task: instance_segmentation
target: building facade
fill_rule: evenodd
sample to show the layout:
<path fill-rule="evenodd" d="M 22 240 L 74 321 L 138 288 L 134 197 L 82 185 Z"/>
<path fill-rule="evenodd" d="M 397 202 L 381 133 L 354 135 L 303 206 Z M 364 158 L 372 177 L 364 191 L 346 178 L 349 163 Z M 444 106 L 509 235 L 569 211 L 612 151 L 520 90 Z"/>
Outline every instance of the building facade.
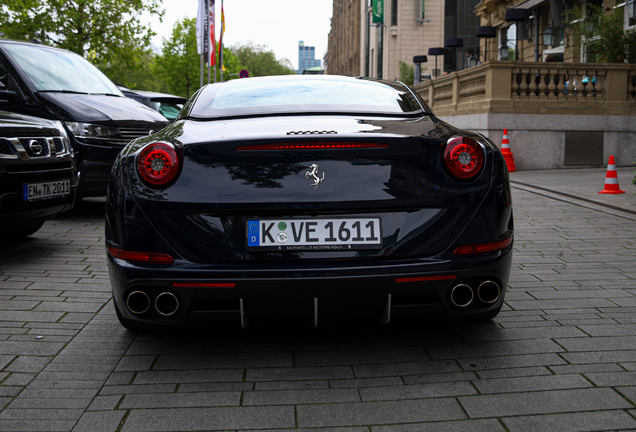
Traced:
<path fill-rule="evenodd" d="M 298 46 L 298 70 L 296 71 L 298 74 L 302 74 L 304 70 L 313 68 L 321 66 L 321 60 L 315 58 L 315 47 L 305 45 L 303 41 L 299 41 Z"/>
<path fill-rule="evenodd" d="M 395 80 L 400 78 L 400 61 L 410 66 L 413 65 L 413 57 L 428 54 L 428 49 L 434 47 L 444 47 L 444 0 L 364 0 L 360 10 L 361 18 L 363 25 L 361 37 L 361 75 L 384 79 Z M 422 74 L 435 75 L 435 57 L 429 57 L 427 63 L 421 63 Z M 444 62 L 444 54 L 437 59 L 438 76 L 442 73 Z"/>
<path fill-rule="evenodd" d="M 414 87 L 440 118 L 458 127 L 483 133 L 499 145 L 505 128 L 514 147 L 518 169 L 539 169 L 581 166 L 603 166 L 613 154 L 618 165 L 632 164 L 636 159 L 636 65 L 622 63 L 591 63 L 593 54 L 576 31 L 573 5 L 585 18 L 590 5 L 600 6 L 606 14 L 616 11 L 624 17 L 624 29 L 636 29 L 636 9 L 632 0 L 334 0 L 334 16 L 330 33 L 327 72 L 333 74 L 359 75 L 392 80 L 399 79 L 400 61 L 412 66 L 414 56 L 428 55 L 428 61 L 421 64 L 422 74 L 435 77 Z M 350 33 L 356 21 L 351 12 L 357 3 L 359 10 L 359 32 Z M 359 54 L 358 68 L 351 58 L 357 47 Z M 428 54 L 431 47 L 442 53 L 436 58 Z"/>
<path fill-rule="evenodd" d="M 474 10 L 480 18 L 482 26 L 491 26 L 497 29 L 497 38 L 481 40 L 482 50 L 488 42 L 487 60 L 546 61 L 584 63 L 591 61 L 590 54 L 585 47 L 585 41 L 577 32 L 577 20 L 573 15 L 577 11 L 584 18 L 587 14 L 587 10 L 591 5 L 600 8 L 607 12 L 616 10 L 623 18 L 625 30 L 636 30 L 636 11 L 634 7 L 634 0 L 625 1 L 609 0 L 482 0 Z M 504 46 L 508 46 L 508 52 L 500 50 Z"/>
<path fill-rule="evenodd" d="M 605 14 L 617 16 L 624 29 L 636 29 L 629 2 L 608 0 L 482 0 L 475 9 L 483 26 L 490 28 L 494 37 L 481 39 L 480 52 L 488 51 L 482 64 L 415 86 L 439 117 L 460 128 L 481 132 L 499 145 L 503 129 L 507 129 L 518 169 L 541 169 L 606 165 L 610 155 L 614 156 L 617 165 L 632 165 L 636 159 L 636 65 L 625 63 L 625 55 L 611 63 L 597 63 L 599 55 L 580 33 L 580 23 L 584 22 L 588 32 L 595 22 L 588 18 L 593 6 Z"/>
<path fill-rule="evenodd" d="M 361 47 L 360 43 L 362 35 L 360 8 L 362 3 L 366 4 L 367 0 L 333 0 L 333 11 L 328 43 L 328 50 L 325 59 L 325 73 L 336 75 L 357 76 L 362 75 L 360 65 L 360 53 Z"/>
<path fill-rule="evenodd" d="M 479 0 L 334 0 L 329 44 L 325 68 L 326 73 L 354 76 L 364 76 L 392 80 L 400 79 L 400 61 L 412 67 L 414 56 L 428 55 L 427 62 L 420 65 L 423 76 L 440 76 L 445 72 L 451 72 L 468 67 L 467 58 L 472 55 L 479 55 L 479 40 L 475 36 L 475 29 L 480 25 L 480 18 L 473 12 Z M 464 42 L 462 47 L 444 47 L 448 38 L 460 38 Z M 440 48 L 445 52 L 437 56 L 428 56 L 429 48 Z"/>

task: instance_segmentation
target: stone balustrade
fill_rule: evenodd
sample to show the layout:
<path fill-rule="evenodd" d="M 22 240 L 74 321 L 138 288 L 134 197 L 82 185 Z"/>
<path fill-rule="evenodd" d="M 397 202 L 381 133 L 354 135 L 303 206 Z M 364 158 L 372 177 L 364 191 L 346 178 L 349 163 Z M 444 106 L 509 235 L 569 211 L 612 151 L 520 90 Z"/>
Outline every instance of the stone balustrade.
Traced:
<path fill-rule="evenodd" d="M 529 169 L 547 169 L 576 166 L 603 166 L 611 155 L 615 156 L 617 165 L 630 165 L 636 163 L 636 64 L 594 64 L 496 61 L 489 62 L 418 84 L 414 88 L 427 102 L 437 117 L 457 127 L 482 133 L 497 144 L 501 143 L 503 130 L 507 129 L 518 170 Z"/>
<path fill-rule="evenodd" d="M 437 115 L 442 116 L 493 113 L 546 114 L 582 114 L 602 111 L 609 115 L 625 115 L 636 110 L 636 65 L 619 64 L 559 63 L 499 61 L 501 62 L 490 62 L 424 82 L 415 86 L 416 91 L 421 95 Z"/>

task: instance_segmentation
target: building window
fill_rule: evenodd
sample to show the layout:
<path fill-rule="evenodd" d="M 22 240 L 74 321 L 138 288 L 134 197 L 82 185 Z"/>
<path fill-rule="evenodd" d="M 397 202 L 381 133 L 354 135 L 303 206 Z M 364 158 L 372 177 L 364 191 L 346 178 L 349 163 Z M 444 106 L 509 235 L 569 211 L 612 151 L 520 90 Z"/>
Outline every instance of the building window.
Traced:
<path fill-rule="evenodd" d="M 628 25 L 631 26 L 636 25 L 636 0 L 628 0 L 627 5 Z"/>
<path fill-rule="evenodd" d="M 505 59 L 506 60 L 516 61 L 517 42 L 516 35 L 517 27 L 516 23 L 508 27 L 503 29 L 500 34 L 501 42 L 500 46 L 507 46 L 508 50 L 508 57 L 506 58 L 503 57 L 501 51 L 499 54 L 499 60 Z"/>
<path fill-rule="evenodd" d="M 391 23 L 392 27 L 397 25 L 398 17 L 398 0 L 392 0 L 391 3 Z"/>
<path fill-rule="evenodd" d="M 559 47 L 564 46 L 565 34 L 564 30 L 560 28 L 555 28 L 554 30 L 555 34 L 554 39 L 554 43 L 553 47 Z"/>

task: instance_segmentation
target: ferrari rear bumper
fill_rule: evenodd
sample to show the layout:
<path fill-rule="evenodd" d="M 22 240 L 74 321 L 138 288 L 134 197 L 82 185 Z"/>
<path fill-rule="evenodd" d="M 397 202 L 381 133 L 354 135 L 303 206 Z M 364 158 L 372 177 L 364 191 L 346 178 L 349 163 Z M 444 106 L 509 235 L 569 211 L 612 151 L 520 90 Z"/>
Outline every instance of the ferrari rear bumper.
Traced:
<path fill-rule="evenodd" d="M 138 265 L 109 256 L 108 263 L 116 306 L 124 318 L 142 326 L 178 327 L 202 320 L 232 319 L 245 326 L 250 322 L 297 318 L 316 325 L 318 321 L 347 318 L 377 320 L 386 323 L 394 316 L 404 314 L 427 315 L 454 320 L 473 319 L 493 315 L 500 309 L 504 299 L 512 257 L 512 245 L 494 252 L 445 259 L 428 259 L 401 261 L 380 261 L 327 263 L 309 263 L 302 266 L 297 262 L 292 265 L 265 263 L 259 265 L 241 266 L 201 265 L 178 261 L 169 266 L 155 265 Z"/>

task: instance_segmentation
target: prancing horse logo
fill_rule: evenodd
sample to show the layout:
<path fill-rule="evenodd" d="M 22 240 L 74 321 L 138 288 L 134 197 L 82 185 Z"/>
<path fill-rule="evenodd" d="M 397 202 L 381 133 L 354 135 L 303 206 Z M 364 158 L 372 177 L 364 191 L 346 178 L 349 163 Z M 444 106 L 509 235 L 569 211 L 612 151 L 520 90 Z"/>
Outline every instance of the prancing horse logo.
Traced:
<path fill-rule="evenodd" d="M 310 171 L 305 172 L 305 177 L 308 179 L 312 180 L 313 178 L 314 183 L 312 184 L 313 185 L 315 190 L 323 181 L 325 177 L 325 173 L 323 170 L 322 177 L 323 178 L 319 178 L 317 174 L 319 173 L 319 168 L 318 164 L 313 163 L 310 167 Z"/>

